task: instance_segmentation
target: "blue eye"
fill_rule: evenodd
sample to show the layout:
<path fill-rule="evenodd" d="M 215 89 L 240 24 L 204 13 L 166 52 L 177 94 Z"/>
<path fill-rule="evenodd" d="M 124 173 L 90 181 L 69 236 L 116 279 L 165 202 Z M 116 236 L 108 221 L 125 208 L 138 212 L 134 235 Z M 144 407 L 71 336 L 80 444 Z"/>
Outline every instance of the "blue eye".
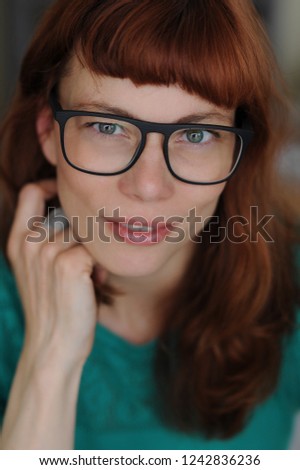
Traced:
<path fill-rule="evenodd" d="M 116 123 L 102 122 L 91 122 L 86 124 L 87 129 L 88 128 L 93 128 L 98 134 L 107 135 L 107 136 L 112 135 L 123 135 L 124 131 L 123 127 Z"/>
<path fill-rule="evenodd" d="M 203 141 L 204 137 L 204 131 L 203 131 L 199 129 L 192 129 L 186 132 L 186 134 L 187 140 L 192 143 L 200 143 Z"/>
<path fill-rule="evenodd" d="M 219 136 L 217 133 L 204 129 L 194 128 L 196 129 L 190 128 L 192 129 L 186 129 L 182 135 L 184 141 L 185 141 L 192 144 L 205 144 L 210 142 L 214 138 L 219 138 Z"/>
<path fill-rule="evenodd" d="M 116 124 L 102 123 L 97 123 L 98 130 L 102 133 L 110 135 L 114 134 L 116 131 L 118 126 Z"/>

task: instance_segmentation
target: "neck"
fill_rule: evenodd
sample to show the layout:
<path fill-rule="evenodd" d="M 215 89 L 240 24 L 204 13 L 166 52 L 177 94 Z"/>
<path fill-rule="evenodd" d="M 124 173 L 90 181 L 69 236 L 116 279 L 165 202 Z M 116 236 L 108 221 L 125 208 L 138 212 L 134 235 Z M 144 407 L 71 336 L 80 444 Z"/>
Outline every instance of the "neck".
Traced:
<path fill-rule="evenodd" d="M 99 308 L 99 323 L 130 342 L 137 344 L 149 342 L 158 336 L 163 326 L 162 309 L 161 303 L 166 295 L 167 289 L 156 289 L 147 282 L 137 278 L 125 279 L 115 278 L 109 277 L 109 285 L 121 293 L 113 296 L 113 304 L 109 306 L 101 304 Z"/>
<path fill-rule="evenodd" d="M 184 265 L 179 269 L 163 269 L 158 273 L 154 273 L 148 276 L 138 277 L 122 277 L 109 274 L 107 283 L 121 294 L 113 295 L 113 305 L 101 304 L 99 308 L 99 323 L 118 335 L 130 342 L 136 344 L 141 344 L 146 343 L 159 336 L 163 328 L 166 315 L 166 310 L 165 306 L 175 289 L 180 284 L 181 280 L 187 260 L 186 258 Z"/>

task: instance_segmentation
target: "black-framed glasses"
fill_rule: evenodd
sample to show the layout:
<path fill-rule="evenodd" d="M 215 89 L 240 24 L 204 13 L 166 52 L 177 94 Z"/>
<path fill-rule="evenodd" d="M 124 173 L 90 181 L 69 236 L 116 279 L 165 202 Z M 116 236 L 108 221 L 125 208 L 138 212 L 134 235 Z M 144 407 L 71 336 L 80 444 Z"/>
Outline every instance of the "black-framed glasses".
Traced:
<path fill-rule="evenodd" d="M 55 120 L 59 123 L 61 144 L 63 155 L 68 164 L 77 170 L 85 173 L 104 176 L 117 175 L 126 172 L 137 162 L 145 147 L 148 133 L 158 133 L 164 135 L 163 146 L 163 153 L 166 164 L 172 175 L 179 180 L 191 184 L 205 185 L 218 184 L 224 182 L 230 178 L 237 168 L 242 156 L 255 133 L 249 128 L 243 127 L 239 128 L 207 124 L 188 123 L 172 124 L 149 122 L 111 114 L 74 110 L 63 110 L 57 99 L 54 89 L 50 97 L 50 103 Z"/>

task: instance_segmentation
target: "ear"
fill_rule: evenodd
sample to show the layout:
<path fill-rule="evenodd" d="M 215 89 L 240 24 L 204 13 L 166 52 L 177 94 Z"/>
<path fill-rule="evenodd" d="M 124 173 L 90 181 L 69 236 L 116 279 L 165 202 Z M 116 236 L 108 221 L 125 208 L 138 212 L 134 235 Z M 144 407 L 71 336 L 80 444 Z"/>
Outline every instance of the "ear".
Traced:
<path fill-rule="evenodd" d="M 39 113 L 36 122 L 36 129 L 39 142 L 44 155 L 48 162 L 55 166 L 57 165 L 57 140 L 54 121 L 51 109 L 45 106 Z"/>

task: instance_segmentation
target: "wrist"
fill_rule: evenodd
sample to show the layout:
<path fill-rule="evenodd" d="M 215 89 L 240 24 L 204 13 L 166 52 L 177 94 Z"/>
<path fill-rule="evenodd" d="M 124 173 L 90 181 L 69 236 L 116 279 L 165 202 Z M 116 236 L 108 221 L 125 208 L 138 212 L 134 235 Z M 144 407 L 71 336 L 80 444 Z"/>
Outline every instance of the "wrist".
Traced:
<path fill-rule="evenodd" d="M 81 374 L 87 358 L 69 349 L 66 344 L 56 343 L 54 342 L 40 345 L 36 344 L 32 341 L 25 340 L 23 350 L 21 355 L 20 362 L 30 375 L 39 376 L 43 374 L 52 376 L 56 376 L 61 379 L 75 375 Z"/>

